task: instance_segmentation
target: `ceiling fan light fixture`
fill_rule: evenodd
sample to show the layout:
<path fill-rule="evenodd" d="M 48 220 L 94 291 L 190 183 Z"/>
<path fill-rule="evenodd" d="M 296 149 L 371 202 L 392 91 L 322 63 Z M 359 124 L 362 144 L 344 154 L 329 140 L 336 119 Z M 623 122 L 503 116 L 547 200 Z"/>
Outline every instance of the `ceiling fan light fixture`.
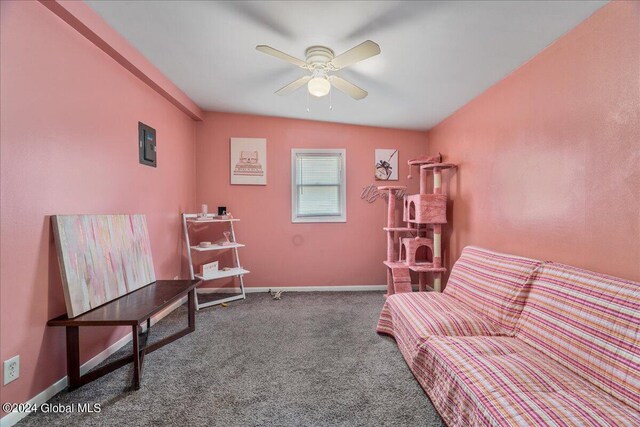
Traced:
<path fill-rule="evenodd" d="M 377 55 L 381 53 L 379 45 L 370 40 L 368 40 L 335 57 L 334 51 L 326 46 L 317 45 L 307 48 L 305 52 L 305 61 L 292 56 L 266 45 L 257 45 L 256 50 L 290 63 L 311 73 L 301 77 L 276 91 L 277 95 L 287 95 L 307 85 L 308 93 L 316 97 L 323 97 L 331 93 L 332 86 L 356 100 L 360 100 L 366 97 L 369 93 L 337 75 L 329 75 L 329 72 L 335 72 L 349 66 Z"/>
<path fill-rule="evenodd" d="M 331 88 L 331 84 L 326 78 L 320 77 L 314 77 L 307 83 L 309 93 L 316 97 L 321 97 L 325 96 L 329 93 Z"/>

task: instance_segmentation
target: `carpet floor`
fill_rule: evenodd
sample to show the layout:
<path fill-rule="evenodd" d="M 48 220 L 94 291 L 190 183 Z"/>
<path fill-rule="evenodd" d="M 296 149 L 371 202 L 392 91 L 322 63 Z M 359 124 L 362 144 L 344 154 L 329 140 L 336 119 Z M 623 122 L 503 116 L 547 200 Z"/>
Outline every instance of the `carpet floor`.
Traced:
<path fill-rule="evenodd" d="M 315 293 L 284 293 L 281 300 L 272 300 L 268 294 L 249 294 L 246 300 L 232 303 L 227 308 L 217 307 L 203 309 L 196 314 L 196 331 L 146 356 L 141 388 L 137 391 L 130 391 L 131 368 L 126 366 L 72 392 L 62 391 L 48 403 L 57 404 L 100 403 L 100 413 L 33 413 L 22 420 L 18 426 L 159 426 L 163 425 L 210 426 L 445 426 L 406 365 L 394 341 L 375 332 L 376 322 L 383 303 L 381 292 L 320 292 Z M 186 308 L 182 306 L 151 328 L 150 343 L 181 328 L 186 324 Z M 130 344 L 117 352 L 112 359 L 131 352 Z"/>

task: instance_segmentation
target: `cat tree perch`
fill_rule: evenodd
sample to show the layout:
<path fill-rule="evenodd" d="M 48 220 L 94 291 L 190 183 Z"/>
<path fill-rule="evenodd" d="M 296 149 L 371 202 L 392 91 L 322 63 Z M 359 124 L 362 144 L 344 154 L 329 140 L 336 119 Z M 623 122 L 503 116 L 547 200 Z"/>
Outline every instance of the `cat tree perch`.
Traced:
<path fill-rule="evenodd" d="M 442 162 L 441 155 L 426 157 L 422 157 L 408 161 L 409 168 L 416 165 L 420 171 L 420 193 L 403 197 L 403 225 L 396 225 L 395 215 L 397 191 L 406 190 L 405 186 L 380 186 L 379 190 L 388 192 L 387 226 L 382 229 L 387 233 L 387 259 L 383 262 L 387 268 L 387 296 L 397 293 L 412 291 L 410 271 L 418 272 L 419 291 L 427 291 L 426 279 L 427 273 L 433 274 L 433 291 L 441 292 L 441 277 L 446 268 L 442 267 L 442 225 L 446 223 L 446 195 L 442 194 L 442 170 L 457 167 L 453 164 Z M 431 172 L 433 176 L 433 192 L 428 194 L 428 176 Z M 399 244 L 396 251 L 396 240 Z"/>

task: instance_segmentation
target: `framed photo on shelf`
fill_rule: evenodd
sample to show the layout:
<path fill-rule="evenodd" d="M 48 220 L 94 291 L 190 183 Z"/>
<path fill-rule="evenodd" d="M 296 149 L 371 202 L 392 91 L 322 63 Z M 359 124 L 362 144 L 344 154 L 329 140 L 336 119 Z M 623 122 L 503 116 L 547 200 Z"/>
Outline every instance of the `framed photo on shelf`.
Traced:
<path fill-rule="evenodd" d="M 233 185 L 266 185 L 267 181 L 267 155 L 266 144 L 267 142 L 265 138 L 230 138 L 230 183 Z"/>

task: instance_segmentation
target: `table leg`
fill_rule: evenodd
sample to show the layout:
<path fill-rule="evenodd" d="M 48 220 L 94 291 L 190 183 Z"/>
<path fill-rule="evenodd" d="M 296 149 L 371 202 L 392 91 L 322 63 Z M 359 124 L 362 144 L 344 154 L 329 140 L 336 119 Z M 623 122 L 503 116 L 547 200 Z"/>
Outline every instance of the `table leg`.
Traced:
<path fill-rule="evenodd" d="M 79 326 L 66 326 L 66 341 L 67 363 L 68 384 L 71 391 L 81 385 L 80 380 L 79 339 Z"/>
<path fill-rule="evenodd" d="M 137 325 L 132 326 L 133 344 L 133 361 L 134 365 L 133 380 L 133 389 L 137 391 L 140 387 L 140 358 L 139 337 L 140 327 Z"/>
<path fill-rule="evenodd" d="M 188 326 L 190 331 L 194 331 L 195 329 L 195 288 L 188 293 Z"/>

